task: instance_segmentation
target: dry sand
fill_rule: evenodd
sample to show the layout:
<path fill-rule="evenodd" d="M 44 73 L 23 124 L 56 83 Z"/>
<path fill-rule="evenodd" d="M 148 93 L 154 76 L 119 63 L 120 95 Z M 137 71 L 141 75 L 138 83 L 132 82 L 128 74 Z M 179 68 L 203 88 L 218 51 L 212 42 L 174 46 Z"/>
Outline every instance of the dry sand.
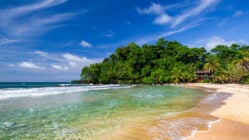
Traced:
<path fill-rule="evenodd" d="M 215 116 L 220 118 L 221 121 L 217 123 L 214 123 L 209 130 L 205 131 L 199 131 L 192 137 L 188 137 L 187 140 L 249 140 L 249 86 L 247 85 L 231 84 L 207 84 L 196 83 L 192 84 L 187 84 L 183 86 L 194 88 L 198 88 L 215 89 L 217 93 L 232 93 L 231 97 L 224 101 L 226 103 L 222 107 L 211 113 L 211 115 Z"/>

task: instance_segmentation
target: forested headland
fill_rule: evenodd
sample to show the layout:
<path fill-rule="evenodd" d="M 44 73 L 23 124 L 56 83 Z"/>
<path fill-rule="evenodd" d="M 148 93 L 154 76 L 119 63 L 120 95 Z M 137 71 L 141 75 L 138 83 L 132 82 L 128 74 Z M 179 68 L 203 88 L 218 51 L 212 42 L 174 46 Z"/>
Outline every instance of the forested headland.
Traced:
<path fill-rule="evenodd" d="M 168 41 L 160 37 L 156 43 L 151 45 L 145 44 L 142 46 L 133 43 L 117 48 L 115 52 L 105 59 L 100 63 L 92 64 L 89 66 L 82 68 L 81 75 L 81 80 L 74 80 L 73 83 L 83 83 L 106 84 L 126 83 L 127 84 L 159 84 L 168 83 L 189 82 L 193 82 L 197 81 L 195 72 L 198 70 L 203 70 L 207 71 L 213 75 L 213 77 L 199 82 L 231 83 L 249 83 L 249 46 L 243 45 L 233 44 L 230 46 L 222 45 L 218 45 L 209 52 L 203 47 L 197 48 L 191 48 L 176 41 Z"/>

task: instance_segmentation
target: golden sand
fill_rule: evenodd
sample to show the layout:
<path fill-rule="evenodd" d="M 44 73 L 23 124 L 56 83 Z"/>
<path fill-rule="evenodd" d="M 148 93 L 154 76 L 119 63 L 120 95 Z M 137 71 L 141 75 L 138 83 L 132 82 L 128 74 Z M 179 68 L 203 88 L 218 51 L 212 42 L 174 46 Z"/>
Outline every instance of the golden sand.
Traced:
<path fill-rule="evenodd" d="M 214 123 L 209 131 L 200 131 L 195 134 L 194 137 L 189 138 L 186 140 L 248 140 L 249 136 L 249 126 L 238 122 L 239 121 L 233 121 L 225 119 L 223 119 L 218 123 Z"/>
<path fill-rule="evenodd" d="M 247 85 L 231 84 L 221 84 L 223 85 L 215 84 L 203 84 L 197 83 L 199 84 L 189 84 L 183 85 L 187 87 L 197 88 L 216 89 L 217 94 L 218 93 L 232 93 L 232 96 L 226 100 L 225 101 L 225 105 L 211 113 L 211 115 L 218 117 L 222 120 L 221 121 L 213 124 L 210 130 L 204 131 L 199 131 L 192 137 L 188 137 L 187 140 L 249 140 L 249 86 Z"/>

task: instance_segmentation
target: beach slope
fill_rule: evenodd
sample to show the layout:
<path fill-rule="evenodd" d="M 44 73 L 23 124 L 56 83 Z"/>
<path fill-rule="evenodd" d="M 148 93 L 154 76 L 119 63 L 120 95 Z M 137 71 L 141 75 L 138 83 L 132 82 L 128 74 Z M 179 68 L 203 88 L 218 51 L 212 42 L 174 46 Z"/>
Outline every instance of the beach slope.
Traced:
<path fill-rule="evenodd" d="M 247 85 L 231 84 L 207 84 L 195 83 L 193 84 L 188 84 L 184 85 L 184 86 L 192 88 L 197 88 L 216 89 L 216 92 L 221 94 L 224 93 L 231 93 L 232 95 L 231 97 L 224 101 L 225 105 L 211 113 L 211 115 L 221 118 L 219 122 L 213 124 L 209 130 L 205 131 L 199 131 L 194 135 L 190 137 L 187 138 L 187 140 L 248 140 L 249 138 L 249 86 Z"/>

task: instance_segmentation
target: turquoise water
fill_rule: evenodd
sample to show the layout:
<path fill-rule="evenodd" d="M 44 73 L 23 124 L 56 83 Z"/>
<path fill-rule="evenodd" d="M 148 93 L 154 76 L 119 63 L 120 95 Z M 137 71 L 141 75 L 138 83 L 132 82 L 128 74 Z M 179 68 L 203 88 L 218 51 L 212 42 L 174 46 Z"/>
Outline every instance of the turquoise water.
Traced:
<path fill-rule="evenodd" d="M 94 87 L 57 87 L 33 88 L 30 92 L 30 89 L 8 89 L 0 90 L 0 98 L 2 94 L 5 98 L 0 99 L 0 139 L 8 140 L 11 139 L 15 140 L 26 139 L 98 139 L 98 136 L 105 136 L 106 134 L 113 133 L 127 126 L 138 125 L 142 119 L 144 122 L 158 119 L 161 116 L 165 116 L 179 112 L 185 111 L 195 107 L 203 99 L 210 94 L 199 91 L 171 86 L 148 86 L 134 87 L 98 86 Z M 45 94 L 52 91 L 61 91 L 54 94 Z M 28 96 L 16 96 L 20 94 L 24 94 Z M 44 97 L 38 93 L 44 93 Z M 71 90 L 75 92 L 67 92 Z M 9 96 L 13 93 L 14 96 Z"/>

